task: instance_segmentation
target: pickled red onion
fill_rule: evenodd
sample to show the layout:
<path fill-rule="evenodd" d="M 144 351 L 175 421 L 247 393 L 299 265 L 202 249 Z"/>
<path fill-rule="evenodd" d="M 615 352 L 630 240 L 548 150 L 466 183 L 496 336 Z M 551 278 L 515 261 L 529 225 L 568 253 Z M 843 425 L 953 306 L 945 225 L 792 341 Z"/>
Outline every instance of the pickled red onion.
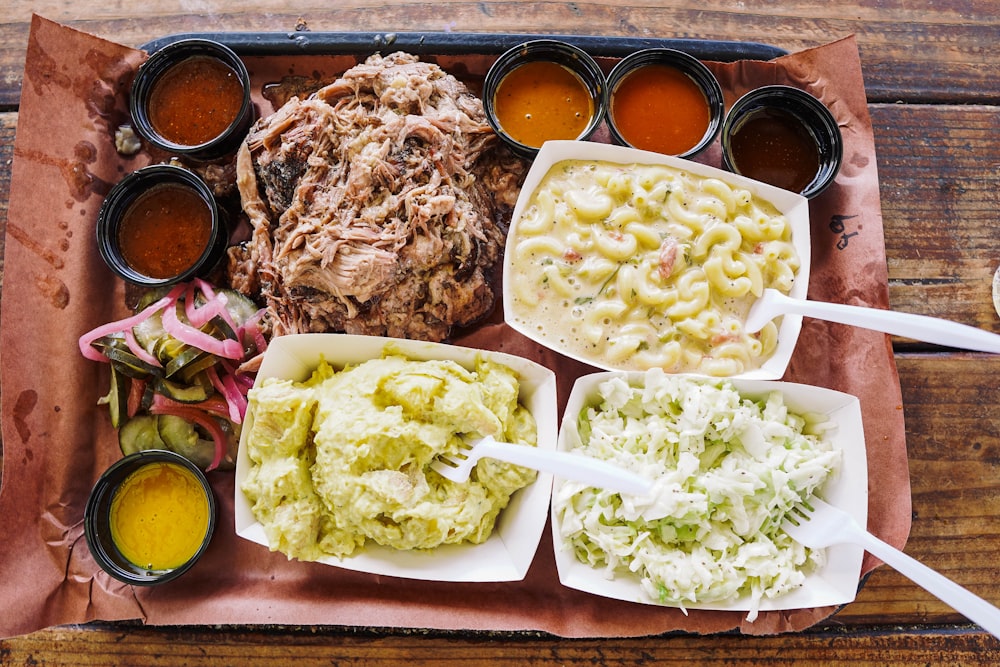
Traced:
<path fill-rule="evenodd" d="M 232 339 L 221 340 L 190 325 L 181 322 L 177 315 L 175 302 L 169 307 L 165 308 L 161 316 L 164 330 L 179 341 L 219 357 L 234 359 L 241 359 L 244 355 L 243 348 L 239 341 Z"/>
<path fill-rule="evenodd" d="M 105 363 L 111 361 L 94 343 L 107 335 L 123 335 L 125 343 L 134 355 L 150 365 L 162 369 L 162 363 L 137 341 L 134 328 L 159 312 L 163 330 L 179 342 L 213 355 L 217 365 L 206 369 L 207 377 L 216 391 L 208 399 L 195 403 L 182 403 L 155 392 L 148 408 L 150 414 L 174 415 L 199 426 L 213 438 L 216 453 L 207 470 L 218 468 L 228 450 L 228 437 L 219 419 L 240 425 L 245 417 L 247 406 L 246 392 L 252 387 L 253 379 L 238 371 L 238 366 L 253 349 L 259 354 L 266 348 L 266 341 L 260 328 L 263 309 L 253 313 L 249 320 L 237 326 L 225 293 L 216 291 L 205 281 L 198 279 L 191 284 L 174 286 L 168 293 L 134 315 L 96 328 L 80 337 L 78 343 L 84 358 Z M 147 381 L 131 377 L 126 411 L 131 418 L 142 410 Z M 235 334 L 234 338 L 218 338 L 199 329 L 217 317 L 221 317 Z M 200 307 L 196 306 L 199 289 L 205 301 Z"/>
<path fill-rule="evenodd" d="M 158 359 L 139 344 L 135 337 L 133 328 L 126 328 L 124 334 L 126 343 L 130 351 L 143 361 L 157 368 L 163 367 Z"/>
<path fill-rule="evenodd" d="M 234 423 L 242 423 L 246 408 L 246 399 L 237 386 L 231 375 L 227 374 L 221 377 L 214 367 L 207 369 L 208 376 L 213 386 L 226 403 L 228 408 L 228 418 Z"/>
<path fill-rule="evenodd" d="M 199 328 L 203 326 L 216 316 L 221 317 L 234 332 L 238 329 L 227 307 L 227 300 L 224 294 L 217 294 L 201 280 L 199 284 L 206 298 L 206 303 L 200 307 L 196 306 L 195 289 L 195 283 L 189 285 L 185 298 L 185 314 L 192 327 Z"/>
<path fill-rule="evenodd" d="M 245 341 L 248 336 L 251 339 L 259 353 L 263 353 L 267 348 L 267 342 L 260 327 L 260 321 L 266 309 L 259 309 L 238 331 L 238 338 Z"/>
<path fill-rule="evenodd" d="M 84 357 L 93 361 L 108 362 L 108 358 L 92 346 L 93 342 L 107 335 L 118 333 L 126 329 L 131 329 L 139 324 L 155 313 L 169 305 L 174 303 L 185 288 L 181 285 L 174 288 L 166 295 L 141 311 L 132 316 L 100 326 L 81 336 L 79 340 L 79 348 Z"/>
<path fill-rule="evenodd" d="M 203 401 L 196 403 L 183 403 L 167 397 L 161 394 L 155 394 L 152 400 L 150 408 L 155 408 L 160 411 L 167 410 L 194 410 L 225 419 L 228 419 L 229 413 L 229 409 L 228 405 L 224 399 L 217 396 L 213 396 Z"/>
<path fill-rule="evenodd" d="M 146 385 L 146 381 L 132 377 L 129 387 L 129 392 L 127 404 L 127 416 L 130 418 L 134 417 L 139 411 L 145 391 Z"/>

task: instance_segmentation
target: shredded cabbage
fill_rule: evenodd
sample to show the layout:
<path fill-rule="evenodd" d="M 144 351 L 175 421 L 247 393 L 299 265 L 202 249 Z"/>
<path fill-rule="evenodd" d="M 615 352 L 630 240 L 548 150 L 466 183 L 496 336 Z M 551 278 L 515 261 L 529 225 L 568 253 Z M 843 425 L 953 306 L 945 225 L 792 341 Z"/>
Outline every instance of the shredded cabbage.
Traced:
<path fill-rule="evenodd" d="M 668 375 L 657 369 L 646 372 L 643 386 L 633 386 L 621 375 L 600 384 L 600 404 L 583 408 L 578 418 L 581 443 L 576 452 L 611 461 L 657 481 L 649 496 L 624 495 L 570 481 L 563 482 L 553 498 L 564 548 L 571 548 L 579 560 L 603 571 L 611 578 L 627 573 L 639 577 L 642 593 L 651 601 L 681 607 L 697 603 L 732 603 L 743 596 L 750 596 L 749 621 L 755 620 L 761 599 L 779 596 L 801 585 L 807 573 L 823 563 L 824 553 L 796 543 L 779 527 L 792 506 L 809 497 L 839 468 L 841 454 L 823 436 L 830 425 L 824 416 L 789 413 L 779 391 L 757 401 L 742 397 L 730 381 Z"/>

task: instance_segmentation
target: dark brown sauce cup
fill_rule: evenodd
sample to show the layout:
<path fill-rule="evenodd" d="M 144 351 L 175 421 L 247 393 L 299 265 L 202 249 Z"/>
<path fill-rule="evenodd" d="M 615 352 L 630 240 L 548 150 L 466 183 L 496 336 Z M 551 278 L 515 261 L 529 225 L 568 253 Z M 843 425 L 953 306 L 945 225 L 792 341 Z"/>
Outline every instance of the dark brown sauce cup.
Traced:
<path fill-rule="evenodd" d="M 748 92 L 733 104 L 723 124 L 721 141 L 724 166 L 728 170 L 741 175 L 798 192 L 809 199 L 815 197 L 827 189 L 837 176 L 843 160 L 843 138 L 838 124 L 831 111 L 819 100 L 803 90 L 791 86 L 776 85 L 759 88 Z M 742 160 L 738 152 L 740 148 L 734 137 L 756 120 L 772 124 L 772 129 L 782 130 L 786 137 L 764 137 L 755 142 L 758 153 Z M 782 181 L 803 183 L 800 188 L 789 188 L 785 182 L 776 182 L 766 174 L 804 168 L 801 159 L 802 148 L 813 150 L 811 172 L 794 178 L 790 175 L 783 177 Z M 776 161 L 774 165 L 761 165 L 768 160 Z M 795 149 L 795 142 L 806 142 Z M 755 163 L 754 170 L 745 167 Z M 781 152 L 789 154 L 782 159 Z M 776 124 L 785 126 L 775 128 Z"/>

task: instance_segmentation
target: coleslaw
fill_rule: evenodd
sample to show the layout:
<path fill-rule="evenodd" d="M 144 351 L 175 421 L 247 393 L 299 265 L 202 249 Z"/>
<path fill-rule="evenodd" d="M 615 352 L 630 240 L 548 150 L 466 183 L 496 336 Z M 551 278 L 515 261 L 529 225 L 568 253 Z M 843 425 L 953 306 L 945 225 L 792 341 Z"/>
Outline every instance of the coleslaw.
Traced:
<path fill-rule="evenodd" d="M 842 454 L 823 435 L 833 426 L 825 415 L 795 414 L 788 409 L 779 391 L 760 398 L 742 397 L 731 382 L 667 374 L 657 369 L 646 372 L 642 386 L 631 385 L 625 376 L 614 377 L 599 385 L 600 402 L 584 408 L 578 418 L 580 443 L 575 452 L 611 461 L 657 481 L 649 496 L 628 496 L 566 480 L 556 489 L 553 501 L 563 548 L 572 549 L 579 561 L 604 570 L 608 577 L 636 576 L 648 601 L 681 607 L 709 603 L 730 603 L 743 596 L 751 597 L 749 620 L 755 620 L 761 599 L 779 596 L 801 585 L 807 573 L 824 564 L 824 551 L 808 549 L 792 540 L 779 526 L 794 505 L 809 497 L 838 471 Z"/>

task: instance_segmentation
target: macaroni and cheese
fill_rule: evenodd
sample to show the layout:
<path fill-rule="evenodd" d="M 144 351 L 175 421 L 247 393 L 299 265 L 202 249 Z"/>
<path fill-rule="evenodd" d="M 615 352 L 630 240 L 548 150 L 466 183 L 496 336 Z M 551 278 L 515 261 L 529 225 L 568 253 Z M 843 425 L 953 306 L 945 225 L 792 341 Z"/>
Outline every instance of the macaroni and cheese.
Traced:
<path fill-rule="evenodd" d="M 622 164 L 566 159 L 555 164 L 543 178 L 510 233 L 508 267 L 513 273 L 508 317 L 522 326 L 537 326 L 537 337 L 580 358 L 598 359 L 607 367 L 635 370 L 658 368 L 671 372 L 694 372 L 716 376 L 736 375 L 759 367 L 777 347 L 777 326 L 772 322 L 754 335 L 743 330 L 748 309 L 766 287 L 789 293 L 800 265 L 788 220 L 769 202 L 717 178 L 705 177 L 665 165 Z"/>

